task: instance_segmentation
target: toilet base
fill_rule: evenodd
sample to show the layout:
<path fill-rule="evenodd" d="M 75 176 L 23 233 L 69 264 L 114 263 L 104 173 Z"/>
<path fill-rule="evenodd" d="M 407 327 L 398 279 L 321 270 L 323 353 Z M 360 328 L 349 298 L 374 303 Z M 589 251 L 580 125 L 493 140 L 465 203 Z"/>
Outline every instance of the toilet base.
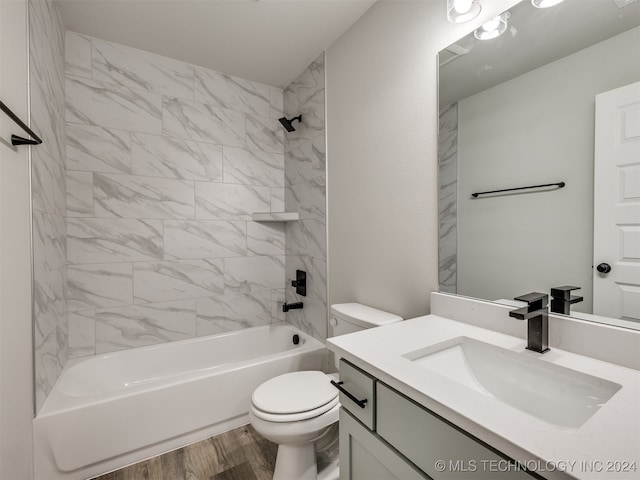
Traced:
<path fill-rule="evenodd" d="M 291 445 L 279 444 L 278 449 L 273 480 L 290 480 L 294 479 L 305 480 L 317 480 L 317 469 L 315 449 L 313 443 L 307 444 Z"/>

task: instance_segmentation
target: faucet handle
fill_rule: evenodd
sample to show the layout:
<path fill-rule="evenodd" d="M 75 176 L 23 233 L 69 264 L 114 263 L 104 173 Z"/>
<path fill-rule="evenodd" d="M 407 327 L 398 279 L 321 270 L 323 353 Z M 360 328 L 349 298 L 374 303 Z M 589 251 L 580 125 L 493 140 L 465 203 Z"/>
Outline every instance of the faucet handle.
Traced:
<path fill-rule="evenodd" d="M 565 286 L 561 287 L 555 287 L 551 289 L 551 294 L 552 298 L 551 303 L 551 312 L 570 315 L 570 305 L 576 303 L 583 301 L 583 297 L 571 295 L 570 292 L 574 290 L 580 289 L 580 287 L 570 286 Z"/>
<path fill-rule="evenodd" d="M 534 292 L 523 295 L 514 298 L 514 300 L 526 302 L 528 304 L 527 308 L 527 312 L 532 312 L 532 311 L 541 309 L 546 307 L 548 303 L 548 295 L 545 293 Z"/>
<path fill-rule="evenodd" d="M 551 298 L 564 301 L 568 301 L 571 303 L 576 303 L 582 300 L 582 297 L 574 296 L 570 294 L 571 291 L 580 289 L 582 287 L 572 286 L 563 286 L 559 287 L 555 287 L 551 288 Z"/>

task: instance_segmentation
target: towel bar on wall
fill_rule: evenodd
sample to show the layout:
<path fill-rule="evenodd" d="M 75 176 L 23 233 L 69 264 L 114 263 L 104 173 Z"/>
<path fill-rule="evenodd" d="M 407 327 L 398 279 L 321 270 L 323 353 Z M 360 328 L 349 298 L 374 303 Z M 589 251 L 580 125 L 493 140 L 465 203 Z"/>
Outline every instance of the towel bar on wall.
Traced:
<path fill-rule="evenodd" d="M 565 187 L 566 183 L 564 182 L 558 182 L 556 183 L 544 184 L 529 186 L 520 187 L 505 189 L 491 191 L 479 192 L 470 194 L 473 198 L 477 198 L 480 195 L 499 193 L 515 191 L 522 190 L 555 186 L 553 187 L 561 188 Z"/>
<path fill-rule="evenodd" d="M 11 134 L 11 141 L 12 145 L 16 146 L 21 145 L 37 145 L 42 143 L 42 140 L 21 120 L 2 102 L 0 100 L 0 109 L 29 135 L 32 139 L 22 137 L 15 135 Z"/>

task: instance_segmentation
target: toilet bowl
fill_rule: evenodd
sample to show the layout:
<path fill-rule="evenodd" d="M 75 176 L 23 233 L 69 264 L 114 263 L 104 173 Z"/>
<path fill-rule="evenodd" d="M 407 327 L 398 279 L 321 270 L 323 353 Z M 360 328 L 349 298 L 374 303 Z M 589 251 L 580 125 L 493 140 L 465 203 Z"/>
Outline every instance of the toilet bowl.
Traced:
<path fill-rule="evenodd" d="M 299 371 L 278 376 L 266 381 L 255 390 L 252 396 L 249 412 L 250 421 L 257 432 L 265 438 L 279 445 L 273 480 L 314 480 L 319 479 L 316 453 L 320 450 L 330 451 L 336 458 L 338 430 L 337 425 L 339 414 L 339 392 L 330 382 L 337 379 L 337 374 L 329 374 L 319 371 Z M 401 321 L 401 317 L 362 305 L 352 303 L 335 305 L 331 307 L 332 317 L 331 322 L 334 336 Z M 323 471 L 323 479 L 338 478 L 337 467 L 330 472 Z"/>
<path fill-rule="evenodd" d="M 306 480 L 316 480 L 317 474 L 315 443 L 324 436 L 337 431 L 330 432 L 330 427 L 338 422 L 339 402 L 338 392 L 329 382 L 336 377 L 318 371 L 302 371 L 285 374 L 275 377 L 260 385 L 254 392 L 249 412 L 250 421 L 256 431 L 265 438 L 279 445 L 273 480 L 297 479 Z"/>

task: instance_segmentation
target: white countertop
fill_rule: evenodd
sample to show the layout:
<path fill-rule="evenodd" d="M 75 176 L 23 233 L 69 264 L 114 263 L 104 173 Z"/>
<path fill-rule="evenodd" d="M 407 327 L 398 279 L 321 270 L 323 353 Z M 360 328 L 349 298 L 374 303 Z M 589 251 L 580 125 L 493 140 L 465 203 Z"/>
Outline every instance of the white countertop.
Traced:
<path fill-rule="evenodd" d="M 544 355 L 526 350 L 526 340 L 434 315 L 429 315 L 385 326 L 328 339 L 328 348 L 415 401 L 548 479 L 578 478 L 583 479 L 640 479 L 640 375 L 639 371 L 553 348 Z M 428 370 L 403 357 L 406 353 L 460 336 L 465 336 L 489 343 L 545 361 L 605 379 L 623 385 L 619 391 L 579 428 L 564 428 L 541 420 L 496 399 L 470 389 L 444 376 Z M 635 463 L 636 470 L 629 469 Z"/>

